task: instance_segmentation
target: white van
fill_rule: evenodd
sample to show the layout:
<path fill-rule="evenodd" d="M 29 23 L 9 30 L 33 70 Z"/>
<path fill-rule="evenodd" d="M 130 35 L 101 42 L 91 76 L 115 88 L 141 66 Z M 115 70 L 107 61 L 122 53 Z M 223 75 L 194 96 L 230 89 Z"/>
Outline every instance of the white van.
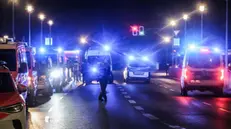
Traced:
<path fill-rule="evenodd" d="M 181 81 L 181 95 L 185 96 L 189 95 L 186 93 L 189 91 L 198 90 L 203 92 L 208 90 L 213 92 L 216 94 L 221 95 L 223 94 L 224 82 L 224 66 L 223 61 L 222 54 L 219 49 L 215 48 L 203 47 L 197 47 L 199 48 L 192 47 L 192 48 L 187 50 L 184 57 L 182 70 Z"/>

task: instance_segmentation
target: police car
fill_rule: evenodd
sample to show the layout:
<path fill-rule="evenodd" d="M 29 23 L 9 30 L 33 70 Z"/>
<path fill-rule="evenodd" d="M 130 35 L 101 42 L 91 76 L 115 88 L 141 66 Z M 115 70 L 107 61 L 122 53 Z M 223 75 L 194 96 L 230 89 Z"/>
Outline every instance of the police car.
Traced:
<path fill-rule="evenodd" d="M 203 92 L 204 91 L 211 91 L 218 95 L 222 95 L 223 94 L 224 82 L 225 77 L 224 74 L 224 66 L 223 61 L 222 54 L 218 48 L 204 47 L 197 47 L 194 45 L 190 45 L 189 49 L 186 52 L 184 57 L 182 70 L 181 83 L 181 95 L 186 96 L 188 95 L 188 91 L 198 90 Z"/>
<path fill-rule="evenodd" d="M 128 58 L 127 66 L 124 71 L 123 73 L 124 79 L 125 82 L 129 83 L 131 81 L 135 81 L 139 80 L 144 81 L 148 83 L 150 83 L 151 76 L 150 75 L 152 62 L 150 61 L 148 56 L 136 56 L 136 57 L 132 55 L 129 55 Z"/>
<path fill-rule="evenodd" d="M 1 61 L 0 72 L 0 128 L 3 129 L 26 129 L 26 106 L 25 99 L 22 94 L 26 93 L 26 86 L 24 86 L 20 84 L 16 85 L 10 72 L 8 68 L 1 64 L 3 63 Z"/>

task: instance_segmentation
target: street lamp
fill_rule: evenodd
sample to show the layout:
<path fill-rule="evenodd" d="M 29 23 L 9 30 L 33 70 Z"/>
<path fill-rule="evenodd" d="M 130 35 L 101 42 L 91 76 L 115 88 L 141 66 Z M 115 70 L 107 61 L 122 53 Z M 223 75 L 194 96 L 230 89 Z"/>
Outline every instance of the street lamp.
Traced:
<path fill-rule="evenodd" d="M 29 42 L 28 40 L 29 43 L 29 47 L 31 44 L 31 14 L 33 13 L 34 9 L 35 8 L 31 5 L 27 5 L 26 8 L 27 13 L 28 11 L 29 17 Z"/>
<path fill-rule="evenodd" d="M 206 6 L 204 4 L 200 4 L 198 8 L 198 10 L 201 14 L 201 43 L 203 40 L 203 21 L 204 13 L 206 10 Z"/>
<path fill-rule="evenodd" d="M 46 17 L 45 18 L 45 14 L 41 13 L 40 13 L 38 17 L 41 21 L 41 38 L 40 36 L 41 40 L 41 45 L 43 45 L 43 23 Z"/>
<path fill-rule="evenodd" d="M 175 27 L 177 24 L 178 23 L 174 20 L 170 20 L 170 23 L 169 24 L 173 27 Z"/>
<path fill-rule="evenodd" d="M 183 14 L 183 19 L 185 23 L 184 28 L 184 41 L 186 44 L 186 40 L 187 30 L 187 22 L 189 18 L 189 15 L 187 14 Z"/>
<path fill-rule="evenodd" d="M 10 0 L 8 1 L 12 3 L 12 34 L 14 40 L 15 38 L 15 4 L 18 4 L 19 0 Z"/>
<path fill-rule="evenodd" d="M 167 36 L 163 36 L 165 37 L 161 37 L 163 38 L 163 42 L 166 43 L 170 43 L 171 39 L 171 37 Z"/>
<path fill-rule="evenodd" d="M 52 41 L 51 36 L 52 27 L 54 23 L 53 20 L 49 20 L 48 23 L 49 27 L 49 31 L 50 43 L 50 45 Z"/>
<path fill-rule="evenodd" d="M 86 44 L 87 42 L 87 37 L 80 37 L 80 43 L 82 44 Z"/>

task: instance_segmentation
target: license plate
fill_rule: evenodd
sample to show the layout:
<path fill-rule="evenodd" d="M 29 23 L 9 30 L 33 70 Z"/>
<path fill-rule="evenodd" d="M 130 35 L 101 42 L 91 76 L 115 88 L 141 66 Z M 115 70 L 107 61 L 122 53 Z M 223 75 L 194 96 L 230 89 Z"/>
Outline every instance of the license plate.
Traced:
<path fill-rule="evenodd" d="M 145 73 L 141 72 L 134 72 L 135 75 L 143 75 Z"/>

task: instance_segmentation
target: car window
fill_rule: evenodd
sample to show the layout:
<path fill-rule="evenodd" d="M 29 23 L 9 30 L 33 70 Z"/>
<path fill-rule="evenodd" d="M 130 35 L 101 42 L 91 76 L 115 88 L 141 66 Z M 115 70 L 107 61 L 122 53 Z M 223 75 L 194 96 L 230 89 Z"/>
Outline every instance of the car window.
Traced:
<path fill-rule="evenodd" d="M 15 90 L 14 83 L 10 74 L 8 73 L 0 73 L 0 93 L 14 92 Z"/>
<path fill-rule="evenodd" d="M 188 57 L 188 64 L 190 67 L 197 68 L 216 68 L 220 67 L 222 62 L 221 63 L 220 56 L 219 54 L 205 53 L 190 53 Z"/>

